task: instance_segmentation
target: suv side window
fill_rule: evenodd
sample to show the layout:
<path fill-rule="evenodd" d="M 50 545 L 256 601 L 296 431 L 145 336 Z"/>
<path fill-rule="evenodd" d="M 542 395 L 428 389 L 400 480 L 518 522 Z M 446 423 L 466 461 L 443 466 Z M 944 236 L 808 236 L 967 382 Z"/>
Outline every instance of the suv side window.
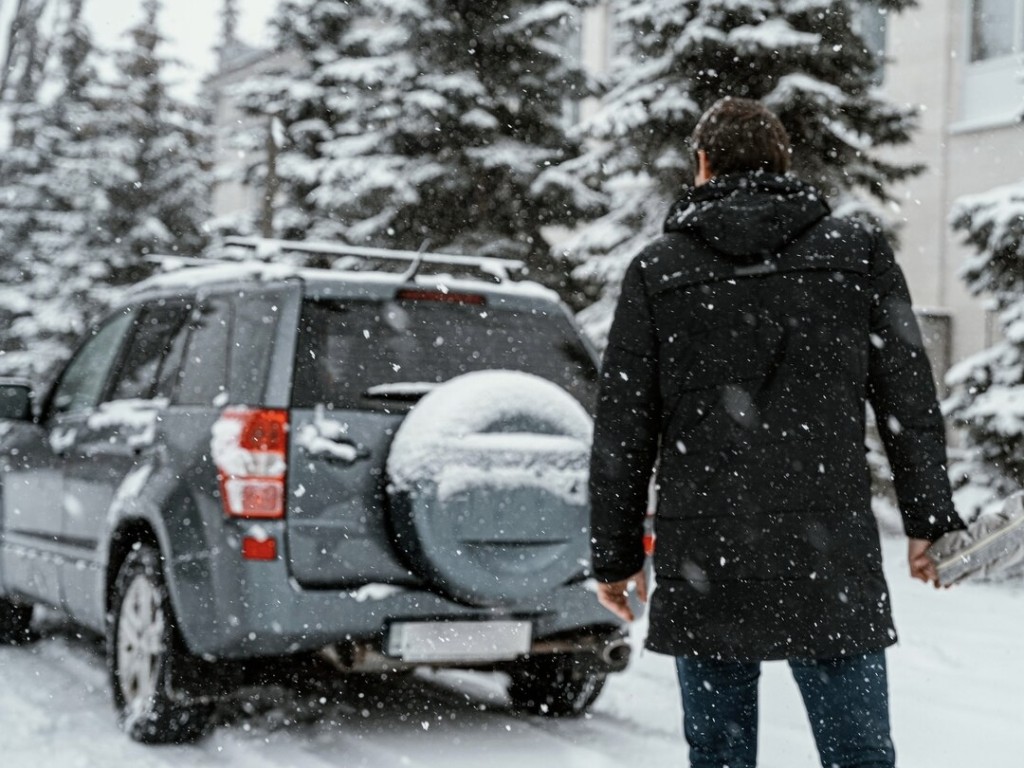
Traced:
<path fill-rule="evenodd" d="M 135 313 L 125 312 L 107 320 L 79 350 L 63 372 L 52 397 L 51 404 L 52 412 L 58 414 L 82 412 L 93 408 L 98 404 L 109 378 L 110 370 L 117 358 L 127 332 L 131 325 Z"/>
<path fill-rule="evenodd" d="M 149 399 L 155 396 L 159 384 L 164 384 L 162 373 L 163 364 L 174 347 L 174 342 L 182 337 L 188 317 L 186 306 L 181 302 L 167 303 L 162 302 L 148 305 L 141 311 L 123 363 L 120 367 L 114 388 L 108 399 L 114 400 L 131 399 Z"/>
<path fill-rule="evenodd" d="M 238 292 L 234 300 L 234 328 L 231 352 L 231 378 L 229 388 L 233 404 L 258 404 L 262 401 L 271 361 L 278 327 L 278 309 L 283 298 L 279 289 L 260 290 L 255 289 Z"/>
<path fill-rule="evenodd" d="M 158 373 L 156 384 L 152 397 L 166 398 L 169 402 L 175 393 L 182 374 L 182 366 L 191 329 L 190 319 L 192 315 L 193 305 L 189 304 L 182 307 L 182 316 L 183 320 L 170 340 Z"/>
<path fill-rule="evenodd" d="M 224 295 L 208 298 L 192 315 L 189 322 L 191 329 L 181 371 L 177 395 L 175 402 L 182 405 L 212 405 L 217 398 L 227 392 L 228 372 L 230 368 L 229 349 L 232 320 L 232 310 L 230 301 Z"/>

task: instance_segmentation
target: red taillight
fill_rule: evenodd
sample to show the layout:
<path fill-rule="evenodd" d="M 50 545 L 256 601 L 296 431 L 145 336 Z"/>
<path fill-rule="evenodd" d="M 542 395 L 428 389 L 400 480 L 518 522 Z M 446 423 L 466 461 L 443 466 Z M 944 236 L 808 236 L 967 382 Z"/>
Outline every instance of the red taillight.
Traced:
<path fill-rule="evenodd" d="M 396 298 L 400 300 L 429 301 L 448 303 L 479 305 L 485 305 L 485 296 L 477 294 L 458 293 L 439 291 L 433 291 L 418 289 L 404 289 L 397 292 Z"/>
<path fill-rule="evenodd" d="M 237 408 L 225 410 L 213 427 L 212 456 L 218 471 L 222 499 L 226 513 L 231 516 L 247 518 L 282 518 L 285 511 L 285 477 L 287 466 L 288 412 L 283 410 Z"/>
<path fill-rule="evenodd" d="M 285 454 L 287 446 L 288 412 L 283 410 L 238 410 L 230 413 L 238 413 L 243 422 L 243 429 L 240 438 L 241 447 L 253 451 Z"/>
<path fill-rule="evenodd" d="M 252 536 L 245 536 L 242 540 L 242 553 L 243 559 L 250 560 L 267 561 L 276 559 L 277 553 L 276 539 L 272 538 L 260 538 Z"/>

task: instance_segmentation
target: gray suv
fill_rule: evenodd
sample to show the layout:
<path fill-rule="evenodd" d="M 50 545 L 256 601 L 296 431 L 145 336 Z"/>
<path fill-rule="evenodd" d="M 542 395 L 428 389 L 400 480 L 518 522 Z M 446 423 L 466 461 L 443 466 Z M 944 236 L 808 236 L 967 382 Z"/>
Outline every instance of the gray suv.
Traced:
<path fill-rule="evenodd" d="M 533 714 L 580 714 L 596 699 L 608 672 L 624 669 L 630 653 L 620 624 L 599 606 L 587 586 L 586 454 L 597 374 L 594 357 L 555 295 L 531 283 L 452 276 L 470 269 L 500 274 L 509 265 L 486 259 L 461 259 L 339 248 L 359 264 L 375 256 L 409 261 L 403 273 L 283 266 L 256 262 L 188 267 L 147 280 L 90 332 L 49 390 L 32 400 L 30 382 L 0 382 L 0 642 L 26 642 L 33 604 L 46 605 L 105 636 L 114 702 L 125 731 L 137 740 L 154 743 L 194 739 L 204 733 L 216 704 L 255 663 L 316 652 L 340 671 L 362 672 L 452 667 L 507 671 L 511 706 Z M 449 274 L 423 275 L 420 264 Z"/>

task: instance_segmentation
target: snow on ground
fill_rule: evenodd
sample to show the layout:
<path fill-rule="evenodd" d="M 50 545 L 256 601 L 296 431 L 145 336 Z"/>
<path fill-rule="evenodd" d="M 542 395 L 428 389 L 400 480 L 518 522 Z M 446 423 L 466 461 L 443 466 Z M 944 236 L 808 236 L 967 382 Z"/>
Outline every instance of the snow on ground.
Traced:
<path fill-rule="evenodd" d="M 131 743 L 115 728 L 100 645 L 45 616 L 41 641 L 27 648 L 0 648 L 0 764 L 7 768 L 168 768 L 172 766 L 237 766 L 247 768 L 422 768 L 517 767 L 600 768 L 640 764 L 654 768 L 685 765 L 685 747 L 679 732 L 680 713 L 671 659 L 643 653 L 625 674 L 613 677 L 591 714 L 586 719 L 554 721 L 510 714 L 498 675 L 423 674 L 384 683 L 374 681 L 345 686 L 322 704 L 270 691 L 253 697 L 197 746 L 150 748 Z M 900 766 L 1018 768 L 1024 764 L 1024 585 L 967 585 L 939 592 L 908 579 L 902 541 L 885 542 L 886 561 L 901 642 L 889 655 L 894 732 Z M 797 691 L 783 663 L 766 664 L 761 689 L 761 768 L 809 768 L 818 764 Z"/>

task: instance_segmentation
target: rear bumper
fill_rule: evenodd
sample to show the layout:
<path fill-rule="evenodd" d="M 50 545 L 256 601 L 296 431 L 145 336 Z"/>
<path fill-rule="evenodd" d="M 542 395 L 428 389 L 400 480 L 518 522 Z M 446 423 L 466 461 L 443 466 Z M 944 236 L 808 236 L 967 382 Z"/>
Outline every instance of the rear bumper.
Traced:
<path fill-rule="evenodd" d="M 307 590 L 290 578 L 284 561 L 226 563 L 223 555 L 212 562 L 207 577 L 213 583 L 186 585 L 180 581 L 176 603 L 179 623 L 188 648 L 195 654 L 210 658 L 239 660 L 285 655 L 354 643 L 383 648 L 389 624 L 396 621 L 517 619 L 532 621 L 534 646 L 540 650 L 549 639 L 578 632 L 601 638 L 619 633 L 622 623 L 598 604 L 596 596 L 584 583 L 568 584 L 528 602 L 499 608 L 480 608 L 460 604 L 425 589 L 375 584 L 344 590 Z"/>

